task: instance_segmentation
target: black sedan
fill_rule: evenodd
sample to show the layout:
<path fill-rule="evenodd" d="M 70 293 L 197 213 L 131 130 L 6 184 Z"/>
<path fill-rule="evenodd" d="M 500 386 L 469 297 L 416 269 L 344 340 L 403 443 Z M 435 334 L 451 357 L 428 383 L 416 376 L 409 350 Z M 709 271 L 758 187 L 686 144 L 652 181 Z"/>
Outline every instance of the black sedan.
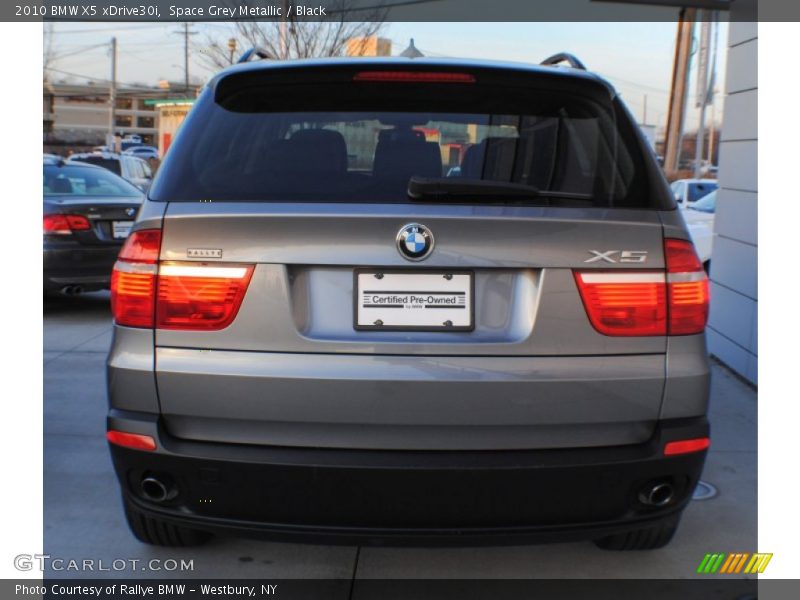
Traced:
<path fill-rule="evenodd" d="M 128 235 L 144 198 L 140 190 L 117 175 L 100 167 L 54 160 L 45 160 L 43 168 L 43 207 L 44 291 L 72 294 L 109 288 L 112 269 L 121 246 Z"/>

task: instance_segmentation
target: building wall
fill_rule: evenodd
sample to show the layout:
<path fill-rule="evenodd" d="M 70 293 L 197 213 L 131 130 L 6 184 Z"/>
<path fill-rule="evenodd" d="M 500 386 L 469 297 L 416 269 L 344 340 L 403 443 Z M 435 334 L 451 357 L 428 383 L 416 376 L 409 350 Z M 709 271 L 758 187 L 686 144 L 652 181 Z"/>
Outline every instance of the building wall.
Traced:
<path fill-rule="evenodd" d="M 718 194 L 711 275 L 711 308 L 708 333 L 710 352 L 752 383 L 757 383 L 757 311 L 758 303 L 757 270 L 758 243 L 757 234 L 757 146 L 757 23 L 732 22 L 730 26 L 724 116 L 720 145 L 719 181 L 721 190 Z"/>
<path fill-rule="evenodd" d="M 61 86 L 55 83 L 53 95 L 52 132 L 49 139 L 50 143 L 83 143 L 91 145 L 104 143 L 108 127 L 108 102 L 106 89 L 94 90 L 87 86 Z M 122 89 L 116 103 L 116 133 L 123 136 L 127 134 L 139 134 L 147 145 L 154 143 L 158 129 L 158 112 L 151 106 L 145 104 L 148 93 L 138 95 Z"/>
<path fill-rule="evenodd" d="M 391 40 L 375 36 L 368 37 L 358 37 L 347 40 L 347 45 L 346 52 L 348 56 L 391 56 Z"/>

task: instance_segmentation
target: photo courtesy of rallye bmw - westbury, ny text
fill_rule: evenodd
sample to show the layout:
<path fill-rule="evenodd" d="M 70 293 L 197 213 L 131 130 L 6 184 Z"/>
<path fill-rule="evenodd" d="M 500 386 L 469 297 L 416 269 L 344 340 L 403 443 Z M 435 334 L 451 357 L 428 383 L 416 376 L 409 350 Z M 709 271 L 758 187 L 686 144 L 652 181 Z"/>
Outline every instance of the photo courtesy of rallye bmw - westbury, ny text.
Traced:
<path fill-rule="evenodd" d="M 15 596 L 20 597 L 63 597 L 108 598 L 113 597 L 136 598 L 159 598 L 182 597 L 186 595 L 198 593 L 202 596 L 212 597 L 221 596 L 243 598 L 278 597 L 278 584 L 243 585 L 231 584 L 212 584 L 160 583 L 153 584 L 145 583 L 108 583 L 93 585 L 86 585 L 79 582 L 67 583 L 42 585 L 36 584 L 31 585 L 21 583 L 15 584 Z"/>

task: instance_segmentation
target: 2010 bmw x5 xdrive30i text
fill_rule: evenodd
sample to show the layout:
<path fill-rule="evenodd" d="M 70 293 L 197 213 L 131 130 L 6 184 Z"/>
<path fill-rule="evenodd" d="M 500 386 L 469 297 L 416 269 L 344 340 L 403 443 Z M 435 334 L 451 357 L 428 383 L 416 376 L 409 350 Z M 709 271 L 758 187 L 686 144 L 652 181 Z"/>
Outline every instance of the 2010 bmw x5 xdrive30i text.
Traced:
<path fill-rule="evenodd" d="M 592 538 L 603 548 L 654 548 L 669 542 L 701 472 L 708 443 L 707 409 L 709 376 L 704 335 L 709 287 L 669 188 L 631 116 L 609 83 L 581 69 L 469 61 L 343 59 L 238 65 L 218 73 L 198 99 L 167 156 L 114 269 L 112 299 L 116 330 L 108 362 L 108 436 L 130 526 L 140 540 L 156 544 L 196 544 L 215 531 L 340 542 L 368 539 L 404 543 L 499 542 Z"/>

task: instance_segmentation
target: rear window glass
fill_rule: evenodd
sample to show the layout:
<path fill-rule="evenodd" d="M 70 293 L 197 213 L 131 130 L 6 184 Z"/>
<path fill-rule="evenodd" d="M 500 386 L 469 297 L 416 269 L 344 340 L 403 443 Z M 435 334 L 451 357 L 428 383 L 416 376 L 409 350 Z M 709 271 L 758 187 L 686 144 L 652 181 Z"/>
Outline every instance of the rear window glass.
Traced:
<path fill-rule="evenodd" d="M 75 165 L 76 166 L 47 166 L 43 167 L 43 192 L 45 196 L 59 195 L 121 197 L 134 197 L 142 195 L 139 190 L 124 180 L 107 171 Z"/>
<path fill-rule="evenodd" d="M 703 182 L 701 183 L 695 183 L 689 184 L 688 193 L 688 202 L 695 202 L 706 196 L 718 188 L 718 184 L 711 182 Z"/>
<path fill-rule="evenodd" d="M 151 199 L 166 201 L 250 201 L 407 202 L 410 177 L 489 181 L 527 185 L 541 191 L 568 194 L 591 206 L 640 206 L 648 202 L 639 146 L 623 112 L 609 102 L 606 107 L 580 96 L 533 89 L 454 85 L 331 85 L 296 85 L 288 89 L 248 87 L 217 102 L 209 91 L 201 97 L 170 149 L 151 192 Z M 544 195 L 529 202 L 542 203 Z"/>
<path fill-rule="evenodd" d="M 118 175 L 122 174 L 121 173 L 120 161 L 118 159 L 106 158 L 99 156 L 90 156 L 88 157 L 82 157 L 71 159 L 77 162 L 82 162 L 102 167 Z"/>

